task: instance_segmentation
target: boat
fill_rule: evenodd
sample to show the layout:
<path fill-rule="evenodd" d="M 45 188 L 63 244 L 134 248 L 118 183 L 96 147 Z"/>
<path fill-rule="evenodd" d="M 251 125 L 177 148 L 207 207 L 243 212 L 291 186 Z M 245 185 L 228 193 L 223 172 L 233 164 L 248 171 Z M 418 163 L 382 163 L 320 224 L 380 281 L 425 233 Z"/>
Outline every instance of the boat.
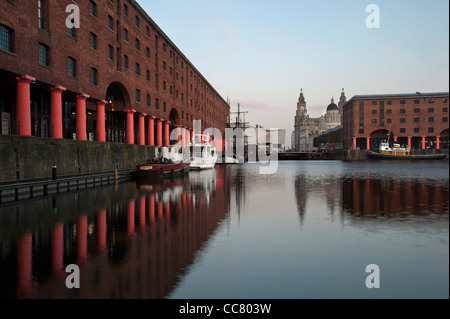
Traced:
<path fill-rule="evenodd" d="M 194 134 L 193 142 L 189 145 L 190 147 L 191 161 L 190 169 L 196 170 L 213 169 L 215 166 L 218 159 L 218 153 L 214 145 L 210 142 L 210 135 Z"/>
<path fill-rule="evenodd" d="M 442 154 L 435 154 L 413 155 L 411 153 L 411 149 L 407 147 L 402 147 L 399 143 L 395 143 L 391 148 L 388 142 L 381 142 L 377 151 L 371 150 L 367 151 L 367 156 L 372 159 L 402 160 L 437 160 L 446 159 L 448 155 Z"/>
<path fill-rule="evenodd" d="M 189 171 L 191 163 L 189 158 L 183 150 L 172 147 L 163 146 L 158 149 L 155 157 L 145 160 L 137 165 L 134 173 L 136 181 L 143 181 L 151 179 L 159 179 L 174 178 L 174 177 L 187 174 Z"/>

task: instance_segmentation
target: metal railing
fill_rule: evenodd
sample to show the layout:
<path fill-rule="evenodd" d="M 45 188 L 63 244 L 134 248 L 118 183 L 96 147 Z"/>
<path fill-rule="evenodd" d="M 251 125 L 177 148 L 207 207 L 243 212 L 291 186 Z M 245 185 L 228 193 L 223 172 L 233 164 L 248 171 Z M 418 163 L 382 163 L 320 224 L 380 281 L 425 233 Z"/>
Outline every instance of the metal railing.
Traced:
<path fill-rule="evenodd" d="M 29 199 L 43 197 L 53 194 L 59 194 L 63 192 L 68 192 L 82 188 L 94 187 L 98 184 L 103 185 L 105 182 L 109 184 L 121 180 L 132 178 L 132 170 L 110 172 L 57 178 L 56 174 L 56 170 L 53 169 L 51 179 L 33 180 L 28 180 L 9 182 L 0 185 L 0 204 L 11 202 L 17 202 L 21 200 L 21 197 L 27 197 L 24 199 Z M 41 188 L 40 195 L 36 196 L 34 195 L 36 188 Z"/>

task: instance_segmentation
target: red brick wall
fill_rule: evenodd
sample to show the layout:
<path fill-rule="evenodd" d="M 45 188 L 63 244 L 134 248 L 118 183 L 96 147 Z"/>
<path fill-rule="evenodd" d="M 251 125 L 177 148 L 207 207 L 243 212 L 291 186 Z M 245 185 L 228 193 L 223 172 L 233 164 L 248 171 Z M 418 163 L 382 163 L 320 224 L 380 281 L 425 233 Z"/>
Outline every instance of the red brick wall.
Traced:
<path fill-rule="evenodd" d="M 364 98 L 356 97 L 350 100 L 344 107 L 343 123 L 344 127 L 344 147 L 350 149 L 353 144 L 353 138 L 363 138 L 370 137 L 372 133 L 378 130 L 387 130 L 392 132 L 394 136 L 401 137 L 423 137 L 434 137 L 442 135 L 444 131 L 449 129 L 448 118 L 448 94 L 425 97 L 416 96 L 400 97 Z M 360 115 L 359 110 L 360 102 L 364 102 L 364 126 L 360 128 Z M 384 101 L 384 126 L 380 122 L 380 102 Z M 429 108 L 434 108 L 434 114 L 428 111 Z M 415 127 L 420 129 L 419 133 L 414 132 Z M 414 109 L 419 109 L 420 113 L 414 113 Z M 429 122 L 428 118 L 433 118 L 435 122 Z M 428 132 L 429 128 L 433 128 L 435 132 Z M 428 103 L 430 99 L 434 100 L 433 104 Z M 413 120 L 418 117 L 419 123 Z M 359 132 L 360 129 L 364 129 L 364 133 Z M 402 108 L 406 113 L 401 113 Z M 388 123 L 388 119 L 391 119 L 391 123 Z M 389 101 L 392 105 L 387 105 Z M 448 121 L 443 121 L 445 117 Z M 405 132 L 400 131 L 405 128 Z M 418 100 L 418 104 L 414 103 Z M 372 104 L 376 101 L 376 105 Z M 400 121 L 404 118 L 404 122 Z M 376 123 L 372 122 L 376 119 Z M 444 109 L 447 109 L 446 113 Z"/>
<path fill-rule="evenodd" d="M 128 108 L 133 108 L 138 112 L 169 120 L 170 109 L 176 109 L 179 116 L 179 124 L 192 127 L 191 118 L 201 120 L 204 126 L 216 127 L 224 131 L 229 113 L 229 107 L 224 100 L 175 46 L 151 19 L 143 13 L 141 8 L 132 1 L 122 0 L 120 13 L 118 16 L 114 0 L 96 0 L 97 8 L 96 18 L 89 14 L 89 1 L 78 1 L 81 15 L 81 28 L 76 30 L 76 39 L 69 36 L 64 22 L 69 14 L 65 12 L 66 6 L 75 2 L 71 1 L 48 0 L 48 31 L 39 30 L 37 1 L 17 1 L 0 0 L 0 22 L 14 30 L 15 41 L 13 54 L 0 50 L 0 71 L 5 70 L 18 75 L 26 74 L 35 77 L 37 81 L 55 85 L 60 85 L 75 93 L 84 93 L 97 100 L 107 99 L 106 92 L 112 82 L 120 82 L 126 89 L 130 98 Z M 38 42 L 43 43 L 50 47 L 50 64 L 48 68 L 38 65 Z M 77 78 L 72 78 L 67 75 L 67 60 L 69 56 L 77 59 Z M 90 67 L 98 69 L 98 87 L 90 84 Z M 90 48 L 90 32 L 97 34 L 97 51 Z M 108 45 L 112 45 L 114 49 L 113 60 L 108 59 Z M 113 30 L 108 29 L 108 14 L 113 18 Z M 124 69 L 124 54 L 129 57 L 129 69 Z M 141 90 L 141 103 L 136 102 L 136 89 Z M 135 63 L 140 63 L 140 77 L 135 74 Z M 128 30 L 128 43 L 124 41 L 123 32 L 124 27 Z M 123 3 L 128 5 L 128 18 L 123 13 Z M 135 38 L 140 40 L 140 50 L 135 50 Z M 140 18 L 140 28 L 135 26 L 135 15 Z M 121 72 L 117 71 L 117 58 L 120 58 Z M 147 93 L 151 96 L 151 105 L 147 106 Z M 119 21 L 119 41 L 117 42 L 117 21 Z M 150 82 L 146 78 L 146 70 L 150 70 Z M 155 107 L 155 99 L 159 99 L 159 111 Z M 150 57 L 145 56 L 147 46 L 150 51 Z M 151 31 L 148 37 L 146 33 L 146 26 Z M 163 81 L 166 81 L 166 91 L 163 90 Z M 88 107 L 94 107 L 95 103 L 88 103 Z M 166 71 L 163 70 L 163 62 L 166 62 Z M 165 101 L 167 107 L 164 113 L 163 106 Z M 163 44 L 166 44 L 166 52 L 163 52 Z M 116 56 L 119 47 L 120 57 Z M 170 95 L 170 86 L 174 88 Z M 184 101 L 180 100 L 183 93 Z"/>

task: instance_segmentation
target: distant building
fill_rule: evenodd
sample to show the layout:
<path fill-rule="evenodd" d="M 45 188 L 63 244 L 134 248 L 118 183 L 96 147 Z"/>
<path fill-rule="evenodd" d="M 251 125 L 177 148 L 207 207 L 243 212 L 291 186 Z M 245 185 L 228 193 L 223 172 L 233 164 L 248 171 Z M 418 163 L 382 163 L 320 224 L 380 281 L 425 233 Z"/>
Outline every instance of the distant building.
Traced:
<path fill-rule="evenodd" d="M 283 152 L 285 145 L 286 133 L 286 129 L 281 129 L 275 128 L 267 129 L 260 125 L 252 126 L 248 124 L 240 123 L 229 123 L 230 128 L 237 129 L 241 128 L 243 130 L 244 142 L 244 148 L 253 147 L 261 152 Z M 276 134 L 276 139 L 272 141 L 272 137 Z M 235 141 L 236 145 L 239 142 Z"/>
<path fill-rule="evenodd" d="M 341 125 L 342 121 L 342 107 L 346 102 L 346 96 L 343 88 L 341 96 L 337 106 L 334 102 L 334 97 L 331 101 L 326 110 L 326 114 L 321 116 L 320 118 L 310 118 L 307 111 L 306 101 L 302 89 L 297 105 L 297 109 L 295 119 L 295 128 L 292 140 L 292 147 L 294 152 L 310 152 L 315 150 L 314 145 L 314 138 L 320 134 Z"/>
<path fill-rule="evenodd" d="M 381 139 L 388 139 L 391 143 L 395 141 L 413 149 L 420 149 L 433 148 L 437 149 L 448 148 L 449 131 L 448 116 L 448 103 L 449 93 L 422 93 L 418 92 L 411 94 L 358 95 L 349 100 L 343 107 L 344 149 L 364 149 L 377 148 Z"/>
<path fill-rule="evenodd" d="M 324 132 L 320 134 L 314 138 L 314 147 L 318 150 L 336 150 L 343 149 L 343 126 L 341 125 L 329 130 Z"/>

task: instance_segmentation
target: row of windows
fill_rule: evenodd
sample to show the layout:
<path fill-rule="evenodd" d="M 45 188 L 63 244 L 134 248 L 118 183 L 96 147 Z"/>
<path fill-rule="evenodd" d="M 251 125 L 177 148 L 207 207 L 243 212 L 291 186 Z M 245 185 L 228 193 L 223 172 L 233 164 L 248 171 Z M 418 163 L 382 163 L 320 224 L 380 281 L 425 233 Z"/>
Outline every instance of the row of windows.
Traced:
<path fill-rule="evenodd" d="M 9 52 L 14 53 L 14 30 L 4 25 L 0 24 L 0 49 Z M 38 3 L 39 28 L 46 30 L 48 22 L 46 22 L 48 18 L 47 9 L 48 4 L 46 0 L 40 0 Z M 39 51 L 38 60 L 39 65 L 49 67 L 50 65 L 50 49 L 45 43 L 39 43 L 38 50 Z M 68 73 L 69 77 L 77 78 L 77 63 L 76 58 L 68 57 L 67 63 Z M 97 34 L 90 32 L 90 48 L 96 51 L 98 47 L 97 40 Z M 98 70 L 91 68 L 90 73 L 90 82 L 94 85 L 98 85 Z M 95 2 L 91 0 L 90 1 L 89 11 L 92 16 L 96 17 L 97 13 L 97 6 Z M 114 51 L 113 46 L 109 45 L 108 50 L 108 57 L 113 61 Z M 76 28 L 68 28 L 67 31 L 69 35 L 75 38 L 76 36 Z M 128 56 L 124 55 L 124 60 L 125 68 L 129 68 Z M 141 72 L 139 63 L 136 63 L 136 74 L 140 75 Z M 150 81 L 150 71 L 147 69 L 146 74 L 147 81 Z M 136 49 L 140 49 L 140 43 L 138 39 L 136 39 Z M 150 58 L 150 50 L 147 46 L 146 51 L 147 58 Z M 172 95 L 175 93 L 175 87 L 170 86 L 170 91 Z M 111 16 L 108 22 L 111 28 L 113 25 L 113 20 Z M 172 59 L 175 55 L 171 49 L 170 52 L 170 56 Z M 175 73 L 171 66 L 170 71 L 172 77 Z M 164 42 L 163 47 L 163 52 L 166 52 L 166 45 Z M 139 26 L 139 17 L 137 17 L 136 22 L 137 26 Z M 199 82 L 199 77 L 195 74 L 195 80 Z M 208 93 L 214 92 L 207 86 Z M 166 90 L 166 83 L 163 81 L 164 90 Z M 176 79 L 178 80 L 179 76 L 178 72 L 176 72 Z M 184 77 L 181 77 L 182 84 L 184 84 Z M 184 94 L 181 94 L 182 102 L 184 99 Z M 149 29 L 147 26 L 147 35 L 149 36 Z M 218 100 L 218 96 L 214 96 L 214 100 Z M 181 67 L 184 68 L 184 64 L 182 60 Z M 176 93 L 177 99 L 179 95 L 177 89 Z M 176 56 L 176 61 L 178 65 L 178 56 Z M 201 82 L 201 86 L 203 87 L 204 82 Z M 191 70 L 191 77 L 194 77 Z M 195 88 L 196 92 L 199 93 L 197 88 Z M 191 84 L 191 86 L 191 92 L 193 89 Z"/>
<path fill-rule="evenodd" d="M 428 133 L 434 133 L 435 131 L 436 130 L 432 127 L 431 127 L 429 128 L 428 129 Z M 406 128 L 400 128 L 399 132 L 403 134 L 406 133 Z M 420 128 L 415 128 L 413 129 L 414 133 L 419 133 L 421 132 Z M 364 129 L 360 129 L 359 132 L 359 134 L 364 134 L 365 132 L 365 130 Z"/>
<path fill-rule="evenodd" d="M 374 106 L 378 106 L 376 105 L 380 104 L 380 106 L 384 106 L 385 101 L 379 101 L 379 104 L 378 101 L 372 101 L 371 105 Z M 427 100 L 428 105 L 429 104 L 433 104 L 435 103 L 435 99 L 431 99 L 433 98 Z M 400 105 L 406 105 L 408 101 L 404 100 L 400 100 Z M 421 105 L 420 100 L 414 100 L 413 104 L 416 105 Z M 448 103 L 448 98 L 444 98 L 443 101 L 444 105 Z M 386 101 L 386 105 L 390 106 L 391 104 L 392 106 L 392 101 Z M 364 102 L 360 102 L 360 106 L 364 106 Z"/>
<path fill-rule="evenodd" d="M 434 113 L 435 111 L 435 109 L 433 108 L 428 108 L 428 113 Z M 415 114 L 419 114 L 420 113 L 420 109 L 419 108 L 415 108 L 414 111 Z M 442 113 L 448 113 L 448 108 L 442 108 Z M 400 109 L 400 114 L 406 114 L 406 109 Z M 385 110 L 387 114 L 392 114 L 392 109 Z M 379 112 L 378 111 L 376 110 L 372 110 L 372 114 L 375 115 Z M 361 108 L 360 110 L 360 115 L 361 113 Z M 380 111 L 381 114 L 383 112 L 381 111 Z"/>
<path fill-rule="evenodd" d="M 428 118 L 428 123 L 433 123 L 435 122 L 435 118 L 431 117 Z M 392 124 L 392 120 L 393 119 L 389 118 L 385 120 L 387 124 Z M 400 118 L 400 123 L 407 123 L 406 118 Z M 420 123 L 420 118 L 414 118 L 413 121 L 415 123 Z M 442 120 L 442 122 L 447 123 L 448 121 L 448 117 L 443 117 Z M 377 124 L 378 122 L 378 120 L 376 119 L 372 119 L 372 124 Z M 380 120 L 380 124 L 382 123 Z"/>

